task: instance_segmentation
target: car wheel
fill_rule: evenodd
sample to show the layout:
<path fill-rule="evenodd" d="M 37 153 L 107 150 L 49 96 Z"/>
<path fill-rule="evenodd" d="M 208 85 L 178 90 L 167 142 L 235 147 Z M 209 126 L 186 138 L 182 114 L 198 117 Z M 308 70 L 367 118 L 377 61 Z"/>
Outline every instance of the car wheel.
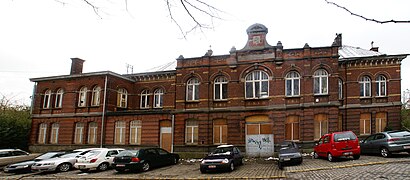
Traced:
<path fill-rule="evenodd" d="M 200 168 L 200 172 L 202 173 L 206 173 L 206 170 L 204 168 Z"/>
<path fill-rule="evenodd" d="M 229 167 L 229 171 L 233 171 L 235 169 L 234 162 L 231 162 Z"/>
<path fill-rule="evenodd" d="M 282 162 L 279 161 L 278 163 L 278 167 L 280 170 L 284 170 L 282 169 L 284 168 Z"/>
<path fill-rule="evenodd" d="M 150 169 L 150 165 L 149 162 L 144 162 L 142 166 L 142 171 L 144 171 L 144 172 L 149 170 Z"/>
<path fill-rule="evenodd" d="M 104 171 L 108 169 L 109 164 L 107 163 L 104 163 L 100 164 L 97 168 L 98 171 Z"/>
<path fill-rule="evenodd" d="M 302 158 L 300 158 L 299 164 L 302 164 L 303 160 L 303 156 Z"/>
<path fill-rule="evenodd" d="M 81 172 L 86 173 L 84 172 L 89 172 L 89 169 L 80 169 Z"/>
<path fill-rule="evenodd" d="M 61 172 L 65 172 L 70 170 L 71 168 L 71 164 L 69 163 L 63 163 L 59 165 L 58 165 L 56 169 L 57 169 L 57 171 Z"/>
<path fill-rule="evenodd" d="M 173 160 L 174 161 L 171 163 L 176 164 L 178 163 L 178 158 L 174 157 Z"/>
<path fill-rule="evenodd" d="M 329 162 L 333 162 L 335 159 L 330 152 L 329 154 L 328 152 L 327 158 Z"/>
<path fill-rule="evenodd" d="M 380 149 L 380 154 L 384 157 L 389 157 L 391 154 L 387 148 L 383 147 Z"/>
<path fill-rule="evenodd" d="M 245 159 L 241 158 L 239 164 L 239 165 L 243 165 L 244 164 L 244 160 Z"/>
<path fill-rule="evenodd" d="M 355 155 L 353 156 L 354 160 L 356 160 L 360 158 L 360 155 Z"/>
<path fill-rule="evenodd" d="M 313 152 L 313 157 L 314 159 L 318 159 L 319 157 L 320 156 L 316 153 L 318 152 Z"/>

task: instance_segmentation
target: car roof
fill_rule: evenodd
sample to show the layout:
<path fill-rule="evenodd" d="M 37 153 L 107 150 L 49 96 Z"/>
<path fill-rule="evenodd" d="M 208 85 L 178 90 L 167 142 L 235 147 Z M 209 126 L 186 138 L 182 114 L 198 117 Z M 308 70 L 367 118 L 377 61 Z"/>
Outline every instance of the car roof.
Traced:
<path fill-rule="evenodd" d="M 217 148 L 221 148 L 230 147 L 235 147 L 232 145 L 220 145 L 218 146 L 217 147 Z"/>
<path fill-rule="evenodd" d="M 15 151 L 15 150 L 19 151 L 23 151 L 24 150 L 18 149 L 0 149 L 0 152 L 9 151 Z M 24 152 L 25 152 L 26 151 L 24 151 Z"/>

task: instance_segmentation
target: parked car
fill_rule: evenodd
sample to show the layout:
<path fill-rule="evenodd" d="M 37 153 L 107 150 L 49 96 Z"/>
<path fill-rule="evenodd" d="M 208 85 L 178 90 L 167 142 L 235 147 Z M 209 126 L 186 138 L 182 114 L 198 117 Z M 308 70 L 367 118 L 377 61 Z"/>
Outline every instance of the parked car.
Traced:
<path fill-rule="evenodd" d="M 10 164 L 4 167 L 4 172 L 7 173 L 20 173 L 31 172 L 31 166 L 35 163 L 40 161 L 57 157 L 62 155 L 66 152 L 62 151 L 58 151 L 54 152 L 54 151 L 52 152 L 48 152 L 41 155 L 32 160 L 22 162 L 13 164 Z"/>
<path fill-rule="evenodd" d="M 285 141 L 280 144 L 280 148 L 278 158 L 279 156 L 278 167 L 279 169 L 283 169 L 284 166 L 289 165 L 298 165 L 302 163 L 303 162 L 303 158 L 298 146 L 295 142 L 289 141 Z"/>
<path fill-rule="evenodd" d="M 361 150 L 362 153 L 367 154 L 379 154 L 384 157 L 389 157 L 392 153 L 403 152 L 408 152 L 410 155 L 410 132 L 408 131 L 386 131 L 388 132 L 384 132 L 373 134 L 369 136 L 365 139 L 360 142 Z"/>
<path fill-rule="evenodd" d="M 98 149 L 100 148 L 89 148 L 85 149 L 79 149 L 67 152 L 67 153 L 58 157 L 49 159 L 47 160 L 40 161 L 33 164 L 31 168 L 33 172 L 46 171 L 65 172 L 71 170 L 76 161 L 76 158 L 81 157 L 79 156 L 83 155 L 92 150 Z"/>
<path fill-rule="evenodd" d="M 124 150 L 125 149 L 119 148 L 108 148 L 106 149 L 102 149 L 92 150 L 83 155 L 79 157 L 74 165 L 74 167 L 78 169 L 83 172 L 88 172 L 86 171 L 93 170 L 104 171 L 108 169 L 112 165 L 114 157 Z"/>
<path fill-rule="evenodd" d="M 113 165 L 116 171 L 121 172 L 130 170 L 133 171 L 147 171 L 154 167 L 159 167 L 173 164 L 177 164 L 180 158 L 178 154 L 171 153 L 161 148 L 144 148 L 146 149 L 132 150 L 126 150 L 121 152 L 114 158 Z"/>
<path fill-rule="evenodd" d="M 314 153 L 313 157 L 316 158 L 323 157 L 327 157 L 327 161 L 333 161 L 340 157 L 346 157 L 351 156 L 355 159 L 360 159 L 360 150 L 359 141 L 356 135 L 351 131 L 345 131 L 343 132 L 336 132 L 324 135 L 319 139 L 318 143 L 315 144 L 314 149 Z"/>
<path fill-rule="evenodd" d="M 3 166 L 9 164 L 26 160 L 32 159 L 35 157 L 30 157 L 28 152 L 18 149 L 0 149 L 0 166 Z"/>
<path fill-rule="evenodd" d="M 232 145 L 220 145 L 212 152 L 202 159 L 200 166 L 200 169 L 201 173 L 206 173 L 207 171 L 214 170 L 225 170 L 232 171 L 236 168 L 234 167 L 243 164 L 243 156 L 238 148 Z"/>

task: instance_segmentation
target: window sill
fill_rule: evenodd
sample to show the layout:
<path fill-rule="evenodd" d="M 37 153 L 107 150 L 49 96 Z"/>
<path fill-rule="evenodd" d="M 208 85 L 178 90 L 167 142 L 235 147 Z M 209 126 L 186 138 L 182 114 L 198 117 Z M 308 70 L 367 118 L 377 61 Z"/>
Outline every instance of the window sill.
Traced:
<path fill-rule="evenodd" d="M 219 102 L 227 102 L 229 100 L 227 99 L 215 99 L 212 101 Z"/>
<path fill-rule="evenodd" d="M 189 103 L 199 103 L 201 101 L 197 100 L 187 100 L 184 102 Z"/>
<path fill-rule="evenodd" d="M 299 96 L 285 96 L 285 98 L 290 98 L 288 99 L 295 98 L 301 98 L 300 94 Z"/>
<path fill-rule="evenodd" d="M 361 99 L 372 99 L 372 97 L 370 96 L 366 97 L 358 97 Z"/>
<path fill-rule="evenodd" d="M 152 107 L 155 109 L 163 109 L 162 105 L 161 107 Z"/>
<path fill-rule="evenodd" d="M 379 98 L 380 99 L 384 98 L 388 98 L 388 96 L 375 96 L 375 98 Z"/>
<path fill-rule="evenodd" d="M 315 94 L 312 96 L 316 97 L 325 96 L 329 96 L 329 94 Z"/>
<path fill-rule="evenodd" d="M 263 97 L 259 98 L 245 98 L 245 100 L 250 100 L 248 101 L 257 100 L 269 100 L 269 97 Z"/>

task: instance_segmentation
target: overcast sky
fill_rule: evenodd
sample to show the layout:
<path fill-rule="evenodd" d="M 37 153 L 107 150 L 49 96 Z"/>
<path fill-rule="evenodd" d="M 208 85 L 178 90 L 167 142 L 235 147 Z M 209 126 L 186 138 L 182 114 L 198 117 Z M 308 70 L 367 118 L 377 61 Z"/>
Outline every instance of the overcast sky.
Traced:
<path fill-rule="evenodd" d="M 174 61 L 180 54 L 186 58 L 203 56 L 210 47 L 216 55 L 228 54 L 232 46 L 242 50 L 247 40 L 246 28 L 255 23 L 261 23 L 269 29 L 267 40 L 271 46 L 281 41 L 285 49 L 294 48 L 302 48 L 306 42 L 312 47 L 331 46 L 336 33 L 343 33 L 343 44 L 367 49 L 371 48 L 371 40 L 380 52 L 388 54 L 410 54 L 410 23 L 398 24 L 377 24 L 351 15 L 344 10 L 329 4 L 324 0 L 289 0 L 285 1 L 265 0 L 240 1 L 236 0 L 210 0 L 205 1 L 221 10 L 217 15 L 223 19 L 211 19 L 193 11 L 194 15 L 202 22 L 213 25 L 213 29 L 203 29 L 203 31 L 193 31 L 184 39 L 177 25 L 171 21 L 165 0 L 128 1 L 127 7 L 123 0 L 99 0 L 95 5 L 99 6 L 99 16 L 94 13 L 93 9 L 81 0 L 0 0 L 0 93 L 18 102 L 29 104 L 34 84 L 28 78 L 62 75 L 70 74 L 71 58 L 77 57 L 85 60 L 83 72 L 112 71 L 121 74 L 127 73 L 126 63 L 134 66 L 133 72 L 143 72 L 150 68 Z M 410 0 L 397 0 L 393 1 L 379 0 L 366 1 L 362 0 L 328 0 L 346 7 L 353 12 L 371 18 L 382 20 L 410 20 Z M 192 23 L 181 8 L 178 0 L 171 1 L 174 17 L 182 27 L 184 31 L 189 30 Z M 410 58 L 406 58 L 402 63 L 402 90 L 410 89 L 410 70 Z"/>

